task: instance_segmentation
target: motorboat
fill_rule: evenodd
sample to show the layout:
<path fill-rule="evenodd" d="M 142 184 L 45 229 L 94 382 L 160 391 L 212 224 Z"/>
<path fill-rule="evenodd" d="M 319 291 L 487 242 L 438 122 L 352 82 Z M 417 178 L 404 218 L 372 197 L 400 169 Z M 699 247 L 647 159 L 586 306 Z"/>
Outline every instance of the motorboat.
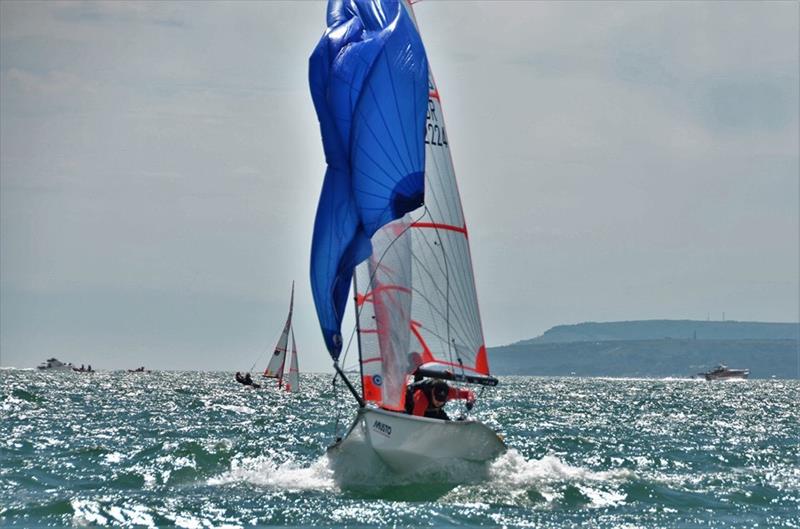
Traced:
<path fill-rule="evenodd" d="M 60 371 L 69 372 L 73 371 L 74 366 L 70 363 L 64 363 L 57 359 L 58 358 L 53 357 L 48 359 L 37 366 L 37 369 L 40 370 Z"/>
<path fill-rule="evenodd" d="M 750 373 L 749 369 L 736 369 L 730 368 L 722 364 L 712 370 L 701 374 L 707 380 L 722 380 L 743 379 L 747 379 Z"/>

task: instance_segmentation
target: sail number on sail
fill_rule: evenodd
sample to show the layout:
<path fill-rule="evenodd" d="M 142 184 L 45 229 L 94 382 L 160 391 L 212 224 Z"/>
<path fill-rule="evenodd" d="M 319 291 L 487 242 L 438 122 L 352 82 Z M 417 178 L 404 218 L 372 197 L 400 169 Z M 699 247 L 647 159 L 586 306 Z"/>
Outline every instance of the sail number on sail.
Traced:
<path fill-rule="evenodd" d="M 439 146 L 448 147 L 448 143 L 444 123 L 439 121 L 435 103 L 433 97 L 428 98 L 428 109 L 426 117 L 427 123 L 427 128 L 425 138 L 425 143 L 434 146 Z"/>

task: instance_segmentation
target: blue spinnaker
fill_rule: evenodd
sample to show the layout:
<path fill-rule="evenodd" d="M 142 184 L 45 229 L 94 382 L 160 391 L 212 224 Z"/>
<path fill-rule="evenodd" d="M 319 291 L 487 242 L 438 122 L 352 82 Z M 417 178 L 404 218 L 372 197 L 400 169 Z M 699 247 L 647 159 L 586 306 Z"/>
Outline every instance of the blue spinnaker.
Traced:
<path fill-rule="evenodd" d="M 371 255 L 370 237 L 382 226 L 421 206 L 424 200 L 425 128 L 428 92 L 428 66 L 423 44 L 411 18 L 399 0 L 329 0 L 326 31 L 311 55 L 309 63 L 309 79 L 312 98 L 318 116 L 327 165 L 315 221 L 311 252 L 311 287 L 326 346 L 336 361 L 342 349 L 341 324 L 354 267 Z"/>

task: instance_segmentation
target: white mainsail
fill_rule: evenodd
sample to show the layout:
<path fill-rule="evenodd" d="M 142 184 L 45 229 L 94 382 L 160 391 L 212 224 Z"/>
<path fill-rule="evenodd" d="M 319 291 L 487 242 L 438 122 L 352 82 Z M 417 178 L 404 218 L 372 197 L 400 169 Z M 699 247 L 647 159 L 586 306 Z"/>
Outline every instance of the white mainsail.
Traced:
<path fill-rule="evenodd" d="M 294 292 L 294 281 L 292 286 L 289 311 L 287 319 L 282 332 L 276 346 L 273 354 L 263 375 L 268 378 L 277 378 L 280 386 L 282 382 L 283 375 L 288 343 L 289 334 L 292 327 L 293 304 Z"/>

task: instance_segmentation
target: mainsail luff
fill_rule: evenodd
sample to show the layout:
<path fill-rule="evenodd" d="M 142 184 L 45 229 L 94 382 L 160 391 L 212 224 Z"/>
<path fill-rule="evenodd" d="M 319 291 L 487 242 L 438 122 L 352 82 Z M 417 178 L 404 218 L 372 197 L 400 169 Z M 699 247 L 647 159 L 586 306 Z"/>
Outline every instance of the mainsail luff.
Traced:
<path fill-rule="evenodd" d="M 294 291 L 294 280 L 292 285 L 289 311 L 285 325 L 277 343 L 273 354 L 263 376 L 269 378 L 278 378 L 280 385 L 283 374 L 288 342 L 289 333 L 292 326 L 293 305 Z"/>

